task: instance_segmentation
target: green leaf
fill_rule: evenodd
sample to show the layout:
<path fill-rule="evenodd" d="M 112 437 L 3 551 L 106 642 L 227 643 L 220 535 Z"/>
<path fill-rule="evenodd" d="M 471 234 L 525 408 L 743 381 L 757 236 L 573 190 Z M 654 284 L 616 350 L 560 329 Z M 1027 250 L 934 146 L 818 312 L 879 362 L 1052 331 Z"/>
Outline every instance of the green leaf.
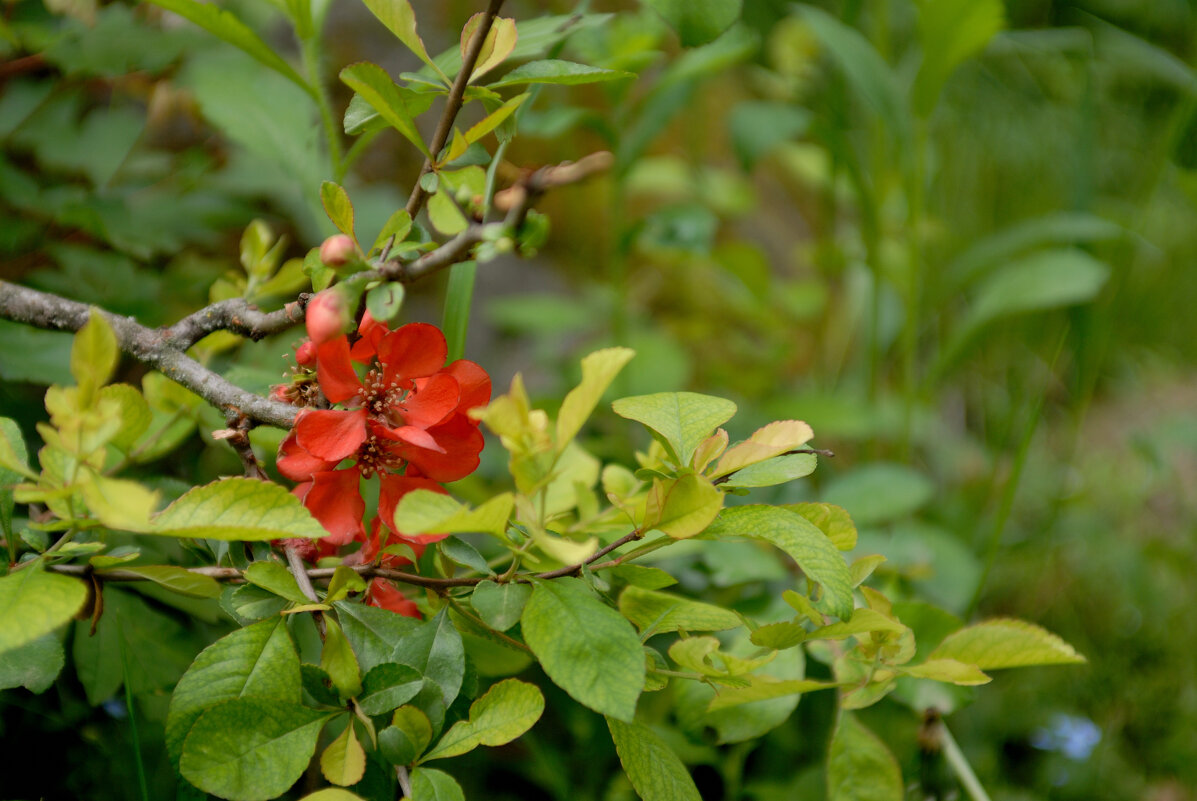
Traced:
<path fill-rule="evenodd" d="M 645 518 L 640 527 L 642 532 L 654 529 L 662 531 L 673 539 L 683 539 L 698 535 L 717 517 L 723 505 L 723 494 L 705 477 L 688 474 L 676 479 L 654 478 L 652 487 L 646 499 Z"/>
<path fill-rule="evenodd" d="M 367 291 L 366 296 L 366 303 L 367 309 L 375 320 L 390 326 L 398 320 L 405 295 L 404 285 L 397 282 L 386 282 Z"/>
<path fill-rule="evenodd" d="M 47 633 L 18 647 L 5 651 L 0 661 L 0 690 L 19 687 L 23 687 L 36 694 L 42 693 L 52 685 L 64 666 L 65 657 L 62 643 L 57 634 Z"/>
<path fill-rule="evenodd" d="M 0 417 L 0 487 L 18 482 L 22 476 L 35 480 L 40 476 L 28 467 L 28 451 L 19 426 L 14 420 L 6 417 Z"/>
<path fill-rule="evenodd" d="M 622 722 L 609 716 L 606 720 L 621 764 L 634 789 L 644 801 L 701 801 L 701 797 L 685 766 L 664 740 L 646 726 L 632 722 Z"/>
<path fill-rule="evenodd" d="M 595 67 L 562 60 L 549 59 L 528 62 L 512 70 L 496 81 L 487 85 L 492 89 L 523 84 L 541 84 L 574 85 L 631 78 L 635 77 L 634 73 Z"/>
<path fill-rule="evenodd" d="M 405 706 L 395 710 L 391 725 L 385 728 L 379 734 L 379 745 L 384 758 L 396 765 L 410 765 L 424 750 L 430 742 L 433 733 L 431 724 L 425 713 L 413 706 Z"/>
<path fill-rule="evenodd" d="M 867 104 L 882 116 L 886 129 L 902 142 L 909 140 L 911 125 L 899 79 L 896 74 L 863 34 L 822 9 L 804 5 L 798 8 L 798 15 L 809 27 L 823 46 L 826 54 L 844 74 L 850 87 Z"/>
<path fill-rule="evenodd" d="M 840 551 L 851 551 L 857 546 L 857 529 L 846 509 L 829 503 L 799 503 L 787 505 L 784 507 L 801 515 L 820 529 Z"/>
<path fill-rule="evenodd" d="M 471 568 L 478 573 L 486 575 L 494 575 L 494 572 L 488 564 L 486 558 L 472 545 L 459 537 L 451 536 L 441 541 L 437 546 L 443 556 L 452 561 Z"/>
<path fill-rule="evenodd" d="M 767 542 L 782 550 L 794 559 L 809 579 L 820 584 L 824 593 L 823 603 L 829 612 L 843 620 L 851 619 L 854 605 L 848 567 L 840 553 L 823 532 L 801 515 L 783 508 L 759 505 L 746 505 L 723 510 L 716 522 L 703 533 L 703 539 L 745 538 Z"/>
<path fill-rule="evenodd" d="M 354 726 L 351 718 L 342 732 L 323 752 L 320 759 L 321 772 L 328 781 L 335 785 L 346 786 L 358 783 L 366 772 L 366 755 L 354 732 Z"/>
<path fill-rule="evenodd" d="M 536 686 L 512 678 L 495 684 L 480 698 L 471 705 L 468 720 L 457 722 L 425 757 L 423 761 L 461 755 L 480 745 L 495 746 L 506 744 L 522 735 L 536 723 L 544 709 L 544 697 Z"/>
<path fill-rule="evenodd" d="M 393 235 L 396 244 L 405 240 L 412 227 L 412 220 L 406 209 L 399 209 L 391 215 L 383 226 L 371 249 L 372 250 L 380 250 Z"/>
<path fill-rule="evenodd" d="M 323 181 L 320 188 L 320 199 L 325 212 L 336 228 L 356 242 L 354 222 L 354 209 L 346 190 L 337 183 L 329 181 Z"/>
<path fill-rule="evenodd" d="M 426 680 L 425 690 L 417 699 L 417 705 L 428 711 L 424 702 L 429 700 L 443 704 L 441 715 L 457 697 L 461 689 L 465 673 L 465 655 L 461 637 L 448 615 L 447 606 L 433 618 L 425 622 L 394 644 L 390 661 L 410 666 L 422 674 Z"/>
<path fill-rule="evenodd" d="M 355 571 L 351 567 L 342 564 L 336 567 L 328 587 L 325 602 L 330 603 L 343 599 L 351 592 L 364 592 L 367 587 L 365 580 Z"/>
<path fill-rule="evenodd" d="M 831 739 L 828 756 L 827 775 L 829 801 L 902 801 L 904 794 L 901 772 L 896 760 L 882 741 L 849 713 L 843 711 Z"/>
<path fill-rule="evenodd" d="M 917 665 L 906 665 L 899 668 L 900 672 L 910 676 L 967 686 L 984 684 L 990 682 L 991 678 L 981 671 L 977 666 L 961 662 L 954 659 L 933 659 Z"/>
<path fill-rule="evenodd" d="M 725 451 L 711 474 L 712 478 L 727 475 L 801 447 L 813 437 L 813 431 L 805 422 L 794 420 L 783 420 L 771 423 L 754 432 L 749 439 L 739 443 Z"/>
<path fill-rule="evenodd" d="M 748 466 L 730 475 L 720 486 L 729 489 L 766 487 L 781 484 L 812 474 L 817 466 L 817 457 L 813 454 L 791 454 L 776 457 Z"/>
<path fill-rule="evenodd" d="M 636 396 L 619 399 L 613 403 L 613 410 L 621 416 L 642 423 L 658 436 L 679 465 L 689 464 L 694 451 L 701 442 L 711 435 L 714 430 L 732 417 L 736 411 L 736 405 L 730 400 L 688 392 Z"/>
<path fill-rule="evenodd" d="M 361 672 L 356 657 L 340 626 L 332 616 L 325 618 L 326 633 L 321 654 L 321 668 L 327 672 L 334 686 L 344 699 L 357 696 L 362 690 Z"/>
<path fill-rule="evenodd" d="M 454 778 L 444 772 L 434 769 L 420 767 L 412 770 L 410 776 L 412 788 L 411 801 L 464 801 L 464 794 L 460 786 Z"/>
<path fill-rule="evenodd" d="M 35 564 L 0 578 L 0 654 L 38 639 L 69 621 L 83 607 L 88 595 L 87 585 L 78 579 L 46 572 L 41 564 Z"/>
<path fill-rule="evenodd" d="M 618 347 L 596 351 L 581 359 L 582 381 L 565 396 L 558 415 L 556 426 L 556 444 L 559 451 L 575 436 L 592 413 L 604 393 L 616 376 L 635 354 L 631 349 Z"/>
<path fill-rule="evenodd" d="M 519 621 L 527 602 L 533 591 L 528 584 L 509 582 L 500 584 L 486 579 L 478 584 L 470 598 L 471 604 L 485 623 L 496 631 L 506 631 Z"/>
<path fill-rule="evenodd" d="M 512 98 L 504 103 L 497 109 L 467 130 L 464 136 L 465 143 L 470 144 L 477 142 L 489 133 L 497 128 L 506 120 L 530 97 L 530 93 L 525 93 Z M 446 160 L 451 161 L 462 154 L 458 153 Z M 464 154 L 465 148 L 461 147 Z"/>
<path fill-rule="evenodd" d="M 912 514 L 932 499 L 935 491 L 934 483 L 920 472 L 901 464 L 875 463 L 838 476 L 827 486 L 824 496 L 826 501 L 847 510 L 858 526 L 870 526 L 886 522 Z"/>
<path fill-rule="evenodd" d="M 417 25 L 414 12 L 408 0 L 364 0 L 366 6 L 403 44 L 432 69 L 448 84 L 448 79 L 433 62 L 429 56 L 417 31 Z"/>
<path fill-rule="evenodd" d="M 1058 636 L 1029 622 L 1012 619 L 995 619 L 967 626 L 948 635 L 928 657 L 928 661 L 939 659 L 952 659 L 987 670 L 1038 665 L 1069 664 L 1084 663 L 1086 659 Z"/>
<path fill-rule="evenodd" d="M 202 713 L 184 742 L 180 762 L 180 774 L 201 790 L 234 801 L 267 801 L 285 792 L 300 778 L 314 754 L 321 727 L 336 713 L 314 710 L 297 703 L 271 699 L 243 697 L 221 702 Z"/>
<path fill-rule="evenodd" d="M 743 169 L 748 172 L 762 158 L 768 155 L 776 146 L 794 139 L 805 133 L 810 126 L 811 116 L 808 111 L 791 104 L 774 101 L 749 101 L 738 103 L 732 110 L 728 123 L 733 149 Z"/>
<path fill-rule="evenodd" d="M 521 617 L 522 632 L 525 640 L 550 678 L 576 700 L 595 711 L 626 721 L 632 721 L 638 698 L 644 685 L 646 671 L 644 655 L 639 639 L 629 622 L 618 613 L 598 600 L 583 582 L 574 578 L 562 578 L 549 581 L 538 581 Z"/>
<path fill-rule="evenodd" d="M 154 521 L 151 533 L 174 537 L 256 541 L 295 537 L 320 538 L 328 533 L 295 496 L 278 484 L 253 479 L 233 477 L 221 480 L 192 489 L 166 508 Z"/>
<path fill-rule="evenodd" d="M 860 608 L 855 610 L 850 620 L 816 628 L 808 634 L 807 639 L 816 639 L 835 640 L 870 632 L 881 632 L 902 633 L 907 627 L 891 617 L 869 608 Z"/>
<path fill-rule="evenodd" d="M 193 572 L 177 566 L 165 565 L 121 565 L 112 568 L 122 572 L 134 574 L 179 594 L 197 598 L 218 598 L 222 592 L 222 587 L 214 578 Z M 98 568 L 95 572 L 102 577 L 106 571 Z"/>
<path fill-rule="evenodd" d="M 110 401 L 119 411 L 121 421 L 119 430 L 110 439 L 110 443 L 128 455 L 138 440 L 148 429 L 153 419 L 153 414 L 141 393 L 135 388 L 127 384 L 112 384 L 101 388 L 99 395 L 101 402 Z"/>
<path fill-rule="evenodd" d="M 274 594 L 300 604 L 308 603 L 310 599 L 301 591 L 292 573 L 280 563 L 269 560 L 262 560 L 251 563 L 244 572 L 244 578 L 250 583 L 260 587 Z"/>
<path fill-rule="evenodd" d="M 151 0 L 154 4 L 185 18 L 245 52 L 256 60 L 286 77 L 314 98 L 316 94 L 315 90 L 285 61 L 268 45 L 231 13 L 212 4 L 188 0 Z"/>
<path fill-rule="evenodd" d="M 362 690 L 357 702 L 365 713 L 372 716 L 389 713 L 416 697 L 424 687 L 424 678 L 418 671 L 408 665 L 392 663 L 381 663 L 370 669 L 362 679 Z"/>
<path fill-rule="evenodd" d="M 504 493 L 490 499 L 476 509 L 471 510 L 448 495 L 428 490 L 415 490 L 404 495 L 397 507 L 394 518 L 397 529 L 409 535 L 429 533 L 487 533 L 502 536 L 505 532 L 513 504 L 513 496 L 509 493 Z"/>
<path fill-rule="evenodd" d="M 498 17 L 494 19 L 481 48 L 469 79 L 471 83 L 507 59 L 513 51 L 517 41 L 517 28 L 514 19 Z M 480 12 L 470 17 L 463 28 L 460 38 L 460 51 L 463 64 L 469 43 L 485 17 L 484 13 Z"/>
<path fill-rule="evenodd" d="M 95 307 L 90 307 L 88 320 L 74 336 L 70 360 L 71 372 L 79 386 L 81 403 L 90 404 L 98 391 L 111 377 L 119 358 L 119 350 L 115 334 L 101 311 Z"/>
<path fill-rule="evenodd" d="M 299 801 L 366 801 L 361 797 L 342 788 L 336 787 L 329 787 L 317 791 L 308 795 L 302 797 Z"/>
<path fill-rule="evenodd" d="M 961 330 L 945 348 L 944 361 L 951 361 L 982 327 L 1003 317 L 1085 303 L 1095 298 L 1109 277 L 1110 267 L 1081 250 L 1071 249 L 1053 249 L 1038 252 L 1007 264 L 992 274 L 978 288 L 974 303 L 961 325 Z"/>
<path fill-rule="evenodd" d="M 682 630 L 689 631 L 718 631 L 732 629 L 742 625 L 743 621 L 735 612 L 721 607 L 688 599 L 680 596 L 628 586 L 619 597 L 619 611 L 642 632 L 650 629 L 654 634 Z"/>
<path fill-rule="evenodd" d="M 214 705 L 226 700 L 247 697 L 296 704 L 301 700 L 301 681 L 299 660 L 283 619 L 275 617 L 228 634 L 203 650 L 180 680 L 171 697 L 165 732 L 167 748 L 173 760 L 178 761 L 185 740 L 202 713 Z"/>
<path fill-rule="evenodd" d="M 695 47 L 715 40 L 739 18 L 743 0 L 643 0 L 643 4 L 652 8 L 665 19 L 677 33 L 683 47 Z"/>
<path fill-rule="evenodd" d="M 344 68 L 340 74 L 340 79 L 366 101 L 385 121 L 396 129 L 425 155 L 432 157 L 414 122 L 415 113 L 409 109 L 404 95 L 380 66 L 367 62 L 361 62 Z"/>
<path fill-rule="evenodd" d="M 747 677 L 750 683 L 747 687 L 722 688 L 708 705 L 708 711 L 715 711 L 755 702 L 780 698 L 836 687 L 836 683 L 807 679 L 778 679 L 764 675 L 752 675 Z"/>
<path fill-rule="evenodd" d="M 353 648 L 361 670 L 368 672 L 377 665 L 391 661 L 391 655 L 397 643 L 421 625 L 418 621 L 387 610 L 352 602 L 339 601 L 334 604 L 344 633 Z"/>
<path fill-rule="evenodd" d="M 982 50 L 988 42 L 1004 26 L 1004 10 L 1002 0 L 924 0 L 918 4 L 918 28 L 923 57 L 913 88 L 913 98 L 916 111 L 923 116 L 928 116 L 935 107 L 944 83 L 960 63 Z"/>
<path fill-rule="evenodd" d="M 111 478 L 88 471 L 81 475 L 80 487 L 89 512 L 109 529 L 137 532 L 147 532 L 152 530 L 151 516 L 158 504 L 159 494 L 134 481 Z"/>

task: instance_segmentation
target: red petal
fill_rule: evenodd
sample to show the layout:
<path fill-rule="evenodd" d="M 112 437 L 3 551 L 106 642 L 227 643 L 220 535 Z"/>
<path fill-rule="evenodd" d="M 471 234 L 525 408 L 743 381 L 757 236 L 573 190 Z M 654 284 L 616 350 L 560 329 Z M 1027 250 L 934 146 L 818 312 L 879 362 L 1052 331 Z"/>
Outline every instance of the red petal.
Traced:
<path fill-rule="evenodd" d="M 329 460 L 334 464 L 356 452 L 366 437 L 367 412 L 363 409 L 351 411 L 325 410 L 306 410 L 296 421 L 295 432 L 299 446 L 314 456 Z"/>
<path fill-rule="evenodd" d="M 426 431 L 444 451 L 440 452 L 419 447 L 407 441 L 400 441 L 397 449 L 400 456 L 416 467 L 425 476 L 439 482 L 455 481 L 473 472 L 479 465 L 479 454 L 484 444 L 484 438 L 476 426 L 463 415 L 453 415 L 447 422 Z"/>
<path fill-rule="evenodd" d="M 311 488 L 304 499 L 304 504 L 312 514 L 330 534 L 324 541 L 340 545 L 365 537 L 362 522 L 365 505 L 360 493 L 360 474 L 358 470 L 352 469 L 316 473 Z"/>
<path fill-rule="evenodd" d="M 314 456 L 297 443 L 296 431 L 292 430 L 280 445 L 276 466 L 281 474 L 292 481 L 310 481 L 314 473 L 326 471 L 336 466 L 337 461 L 330 461 Z M 305 411 L 300 413 L 301 418 L 310 412 Z"/>
<path fill-rule="evenodd" d="M 369 589 L 370 601 L 371 605 L 394 612 L 401 615 L 418 619 L 422 617 L 416 604 L 407 599 L 405 595 L 385 579 L 375 578 L 371 582 Z"/>
<path fill-rule="evenodd" d="M 490 377 L 482 367 L 469 360 L 461 359 L 450 364 L 443 370 L 458 380 L 461 395 L 458 410 L 464 413 L 470 409 L 488 404 L 491 398 L 492 388 Z"/>
<path fill-rule="evenodd" d="M 368 362 L 377 355 L 379 342 L 390 332 L 385 324 L 377 322 L 367 310 L 358 328 L 359 338 L 354 344 L 351 350 L 351 356 L 353 360 L 363 363 Z"/>
<path fill-rule="evenodd" d="M 461 395 L 457 379 L 444 373 L 438 373 L 427 378 L 417 380 L 415 388 L 400 406 L 405 419 L 409 424 L 423 428 L 429 428 L 445 420 L 459 405 Z"/>
<path fill-rule="evenodd" d="M 406 444 L 438 453 L 443 453 L 444 450 L 433 435 L 429 434 L 427 430 L 413 426 L 403 426 L 392 429 L 380 426 L 373 429 L 375 433 L 388 439 L 399 443 L 398 453 L 403 454 L 402 446 Z"/>
<path fill-rule="evenodd" d="M 361 387 L 361 383 L 352 366 L 347 338 L 342 336 L 317 347 L 317 378 L 321 389 L 330 402 L 337 403 L 348 401 L 357 395 Z"/>
<path fill-rule="evenodd" d="M 447 347 L 444 336 L 435 326 L 424 323 L 410 323 L 385 336 L 378 345 L 378 359 L 385 367 L 384 380 L 389 383 L 429 376 L 441 369 L 447 356 Z"/>

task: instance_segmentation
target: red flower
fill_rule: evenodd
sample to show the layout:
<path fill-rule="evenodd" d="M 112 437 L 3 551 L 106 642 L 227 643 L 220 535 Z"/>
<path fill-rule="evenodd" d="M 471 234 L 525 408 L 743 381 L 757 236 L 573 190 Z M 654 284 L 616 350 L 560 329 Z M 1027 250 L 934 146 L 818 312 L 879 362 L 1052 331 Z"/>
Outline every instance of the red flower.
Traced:
<path fill-rule="evenodd" d="M 391 331 L 367 315 L 359 328 L 361 336 L 351 350 L 347 337 L 339 336 L 315 347 L 317 385 L 327 401 L 345 408 L 302 410 L 293 429 L 282 443 L 277 464 L 281 474 L 300 483 L 295 492 L 330 534 L 323 540 L 337 546 L 358 540 L 369 544 L 362 521 L 366 505 L 360 493 L 360 478 L 378 475 L 381 485 L 379 512 L 384 525 L 394 532 L 394 508 L 402 495 L 414 488 L 440 489 L 436 482 L 458 480 L 477 468 L 484 439 L 467 410 L 490 401 L 490 378 L 481 367 L 464 359 L 444 366 L 447 349 L 443 335 L 433 326 L 416 322 Z M 353 363 L 366 365 L 365 378 L 359 378 Z M 434 542 L 438 535 L 424 535 L 415 542 Z M 309 347 L 304 361 L 312 359 Z M 348 458 L 353 464 L 339 467 Z"/>
<path fill-rule="evenodd" d="M 401 615 L 418 619 L 422 617 L 416 604 L 410 600 L 390 582 L 381 578 L 374 578 L 370 583 L 367 592 L 368 604 L 395 612 Z"/>

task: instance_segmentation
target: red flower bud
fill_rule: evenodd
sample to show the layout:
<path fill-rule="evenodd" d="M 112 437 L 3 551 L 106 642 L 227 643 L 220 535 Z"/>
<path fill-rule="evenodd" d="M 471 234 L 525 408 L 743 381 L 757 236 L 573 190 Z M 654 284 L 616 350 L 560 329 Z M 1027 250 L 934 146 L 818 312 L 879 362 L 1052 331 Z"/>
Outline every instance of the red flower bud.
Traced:
<path fill-rule="evenodd" d="M 300 367 L 314 367 L 316 363 L 317 351 L 316 345 L 313 341 L 309 340 L 303 343 L 297 348 L 295 356 L 296 362 Z"/>
<path fill-rule="evenodd" d="M 322 262 L 328 266 L 335 267 L 344 265 L 355 252 L 356 247 L 352 239 L 344 234 L 338 234 L 325 239 L 320 248 L 319 255 Z"/>
<path fill-rule="evenodd" d="M 317 346 L 334 339 L 343 334 L 353 322 L 344 296 L 334 289 L 327 289 L 315 295 L 309 302 L 306 308 L 306 327 L 311 343 Z"/>

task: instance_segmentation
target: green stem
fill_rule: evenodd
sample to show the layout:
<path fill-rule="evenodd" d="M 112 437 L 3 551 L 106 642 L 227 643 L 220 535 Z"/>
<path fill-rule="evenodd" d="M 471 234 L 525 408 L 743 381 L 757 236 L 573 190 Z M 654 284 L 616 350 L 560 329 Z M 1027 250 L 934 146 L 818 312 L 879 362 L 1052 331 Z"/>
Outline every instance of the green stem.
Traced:
<path fill-rule="evenodd" d="M 122 621 L 118 615 L 116 622 L 118 628 L 120 656 L 123 673 L 124 693 L 132 741 L 134 761 L 142 801 L 149 801 L 150 797 L 148 791 L 145 768 L 141 754 L 139 733 L 136 720 L 136 710 L 129 680 L 130 672 L 127 649 Z"/>
<path fill-rule="evenodd" d="M 1011 474 L 1005 485 L 997 516 L 987 544 L 984 565 L 973 596 L 963 618 L 967 621 L 975 614 L 987 581 L 995 563 L 1005 526 L 1008 521 L 1019 486 L 1022 473 L 1026 463 L 1033 435 L 1037 428 L 1044 400 L 1047 393 L 1046 388 L 1037 395 L 1029 411 L 1029 418 L 1025 425 L 1018 446 Z M 1066 328 L 1057 346 L 1049 368 L 1049 374 L 1054 375 L 1055 367 L 1068 335 Z"/>
<path fill-rule="evenodd" d="M 303 64 L 309 81 L 315 90 L 315 96 L 325 134 L 330 172 L 338 183 L 343 181 L 348 166 L 344 160 L 344 152 L 339 129 L 333 114 L 327 87 L 322 79 L 321 70 L 323 55 L 320 33 L 323 24 L 317 24 L 312 36 L 300 40 Z"/>
<path fill-rule="evenodd" d="M 971 767 L 971 766 L 944 723 L 940 722 L 939 727 L 940 742 L 945 759 L 956 774 L 965 790 L 973 801 L 990 801 L 989 797 Z"/>

